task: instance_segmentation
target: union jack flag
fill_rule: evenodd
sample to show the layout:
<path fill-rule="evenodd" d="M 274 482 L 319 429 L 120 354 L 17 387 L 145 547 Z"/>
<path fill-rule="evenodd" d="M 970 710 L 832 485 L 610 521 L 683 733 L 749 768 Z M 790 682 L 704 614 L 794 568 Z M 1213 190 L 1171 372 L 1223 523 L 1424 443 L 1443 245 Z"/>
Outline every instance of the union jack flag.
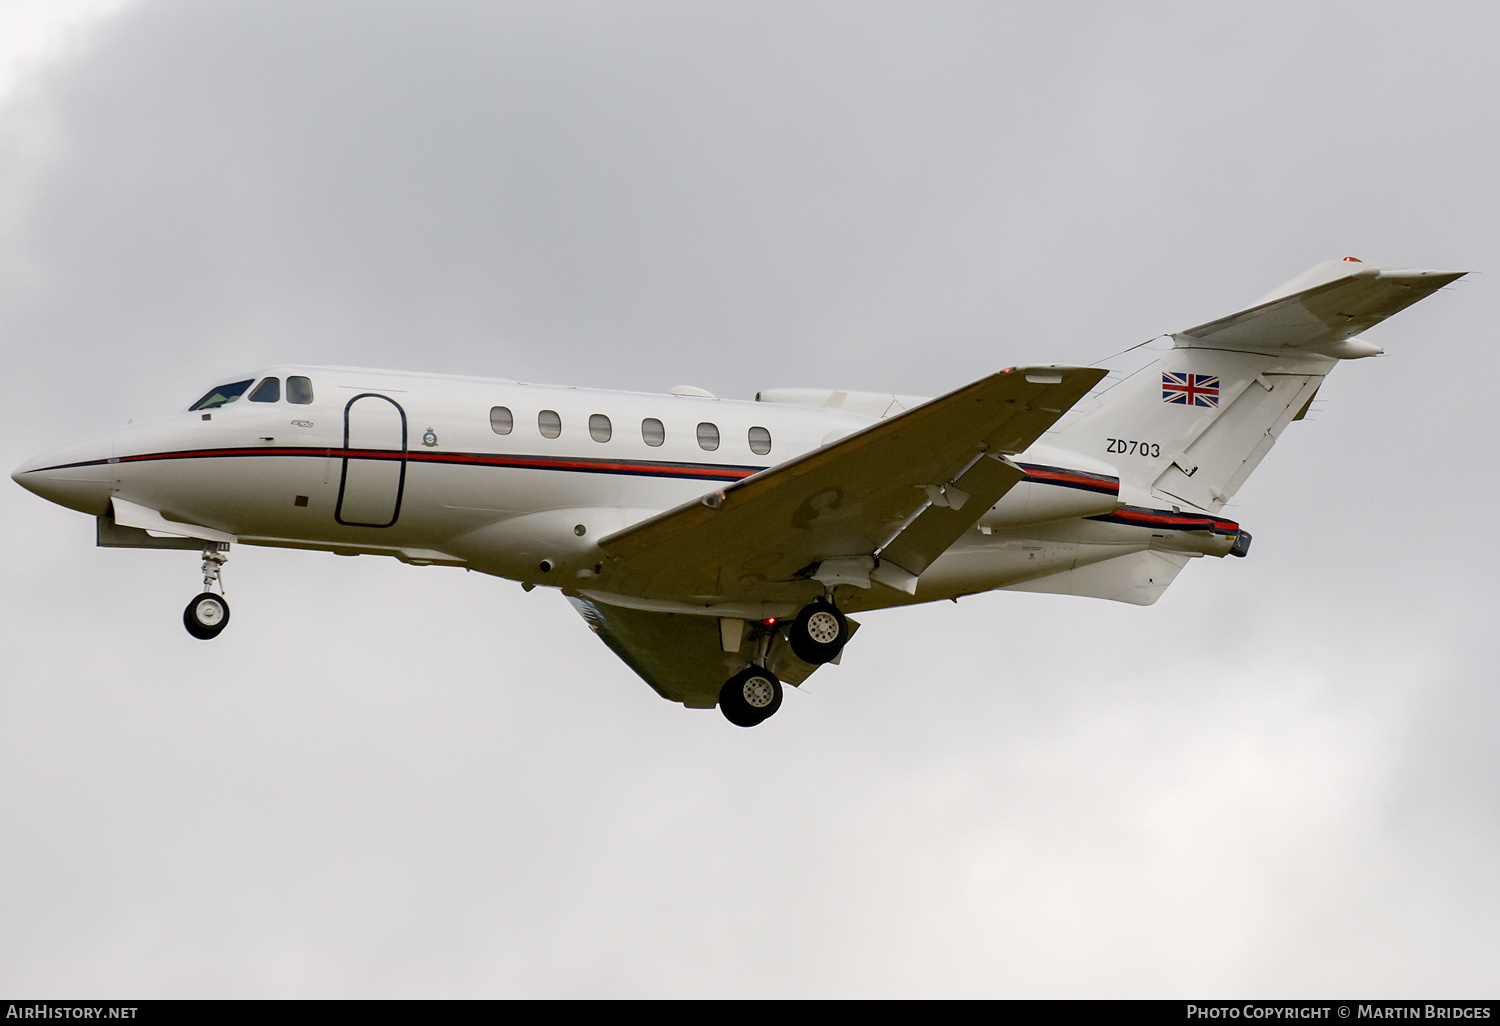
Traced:
<path fill-rule="evenodd" d="M 1219 404 L 1219 377 L 1214 375 L 1162 372 L 1162 402 L 1182 405 L 1217 408 Z"/>

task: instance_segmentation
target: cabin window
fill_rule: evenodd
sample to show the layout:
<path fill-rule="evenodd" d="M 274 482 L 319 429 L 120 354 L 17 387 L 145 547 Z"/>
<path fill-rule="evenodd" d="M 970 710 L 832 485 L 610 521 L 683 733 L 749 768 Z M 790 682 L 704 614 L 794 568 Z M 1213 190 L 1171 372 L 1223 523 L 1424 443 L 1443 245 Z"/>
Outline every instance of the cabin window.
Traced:
<path fill-rule="evenodd" d="M 772 445 L 770 431 L 764 427 L 756 426 L 750 428 L 748 434 L 749 446 L 756 455 L 765 455 L 770 453 Z"/>
<path fill-rule="evenodd" d="M 665 437 L 664 425 L 660 420 L 653 418 L 647 418 L 642 421 L 641 429 L 643 439 L 648 446 L 658 447 L 664 443 Z"/>
<path fill-rule="evenodd" d="M 494 433 L 506 436 L 512 432 L 514 424 L 513 415 L 509 408 L 502 406 L 491 407 L 490 414 L 490 425 Z"/>
<path fill-rule="evenodd" d="M 240 398 L 253 382 L 254 378 L 241 381 L 217 386 L 190 407 L 190 411 L 206 410 L 221 407 Z"/>
<path fill-rule="evenodd" d="M 280 379 L 275 377 L 267 377 L 254 390 L 249 397 L 251 402 L 264 403 L 275 403 L 280 401 Z"/>
<path fill-rule="evenodd" d="M 541 410 L 538 415 L 538 427 L 541 434 L 547 438 L 558 438 L 562 429 L 561 417 L 556 411 L 548 410 Z"/>
<path fill-rule="evenodd" d="M 602 414 L 592 414 L 589 419 L 589 430 L 591 438 L 597 442 L 608 442 L 612 434 L 612 425 L 609 417 Z"/>
<path fill-rule="evenodd" d="M 313 404 L 313 389 L 310 379 L 305 376 L 289 376 L 286 385 L 286 398 L 289 403 L 303 405 Z"/>
<path fill-rule="evenodd" d="M 697 425 L 697 441 L 701 448 L 708 451 L 715 451 L 719 446 L 720 440 L 719 431 L 716 425 L 708 422 L 702 422 Z"/>

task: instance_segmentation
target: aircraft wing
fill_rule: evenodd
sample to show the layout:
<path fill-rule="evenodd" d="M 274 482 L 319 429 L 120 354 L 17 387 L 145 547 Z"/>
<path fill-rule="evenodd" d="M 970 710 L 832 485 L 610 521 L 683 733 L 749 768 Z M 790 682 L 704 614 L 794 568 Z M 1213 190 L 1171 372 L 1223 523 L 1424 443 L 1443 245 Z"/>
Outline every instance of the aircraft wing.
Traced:
<path fill-rule="evenodd" d="M 792 460 L 608 536 L 598 543 L 611 562 L 608 590 L 628 596 L 690 599 L 708 605 L 731 601 L 795 601 L 797 596 L 776 585 L 800 582 L 843 563 L 848 582 L 868 586 L 870 577 L 912 592 L 918 575 L 1025 475 L 1003 456 L 1023 451 L 1107 373 L 1093 368 L 1047 366 L 1007 369 L 875 424 Z"/>
<path fill-rule="evenodd" d="M 1357 262 L 1331 262 L 1308 271 L 1312 281 L 1338 275 L 1331 280 L 1280 295 L 1240 312 L 1174 334 L 1177 347 L 1201 347 L 1271 353 L 1287 349 L 1303 349 L 1335 356 L 1369 356 L 1380 351 L 1372 346 L 1355 349 L 1340 344 L 1463 276 L 1463 272 L 1454 272 L 1377 267 Z"/>
<path fill-rule="evenodd" d="M 715 617 L 631 609 L 571 596 L 568 600 L 603 642 L 661 696 L 693 708 L 714 708 L 722 682 L 745 666 L 747 644 L 741 640 L 739 650 L 725 651 L 719 620 Z M 820 667 L 799 660 L 785 644 L 773 646 L 768 668 L 784 683 L 799 685 Z M 851 636 L 858 630 L 859 624 L 848 620 Z"/>

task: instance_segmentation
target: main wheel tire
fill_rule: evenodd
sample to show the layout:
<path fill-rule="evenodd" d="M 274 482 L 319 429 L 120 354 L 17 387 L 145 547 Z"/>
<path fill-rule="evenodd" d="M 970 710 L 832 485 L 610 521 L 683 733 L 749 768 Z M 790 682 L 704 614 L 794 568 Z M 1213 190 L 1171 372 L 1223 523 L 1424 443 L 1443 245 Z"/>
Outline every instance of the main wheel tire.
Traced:
<path fill-rule="evenodd" d="M 760 667 L 751 666 L 732 677 L 720 688 L 719 707 L 724 716 L 736 726 L 749 727 L 757 725 L 774 714 L 780 707 L 783 697 L 782 687 L 775 675 Z"/>
<path fill-rule="evenodd" d="M 227 625 L 230 615 L 228 603 L 224 596 L 206 592 L 195 597 L 185 609 L 183 619 L 185 627 L 190 635 L 201 640 L 208 640 L 217 636 Z"/>
<path fill-rule="evenodd" d="M 815 665 L 822 665 L 838 657 L 849 635 L 847 618 L 829 602 L 820 600 L 805 607 L 796 618 L 789 631 L 789 641 L 794 653 L 805 662 Z"/>

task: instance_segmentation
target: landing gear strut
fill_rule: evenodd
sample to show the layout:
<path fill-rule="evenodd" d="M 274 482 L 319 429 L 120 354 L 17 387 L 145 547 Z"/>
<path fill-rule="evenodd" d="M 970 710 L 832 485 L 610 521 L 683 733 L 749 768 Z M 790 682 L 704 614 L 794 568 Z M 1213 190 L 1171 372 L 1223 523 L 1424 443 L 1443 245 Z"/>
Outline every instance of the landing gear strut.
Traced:
<path fill-rule="evenodd" d="M 783 692 L 780 682 L 772 673 L 759 666 L 750 666 L 725 682 L 719 696 L 719 707 L 724 716 L 736 726 L 749 727 L 757 725 L 775 713 L 781 705 Z"/>
<path fill-rule="evenodd" d="M 827 599 L 821 599 L 804 607 L 790 627 L 788 639 L 794 653 L 805 662 L 815 665 L 825 664 L 837 658 L 849 636 L 848 622 L 842 613 Z"/>
<path fill-rule="evenodd" d="M 227 625 L 230 615 L 229 606 L 222 593 L 216 594 L 212 592 L 213 586 L 219 582 L 220 570 L 229 557 L 217 548 L 205 548 L 203 555 L 203 565 L 204 591 L 193 599 L 186 607 L 183 618 L 185 627 L 190 635 L 201 640 L 208 640 L 217 636 Z"/>

